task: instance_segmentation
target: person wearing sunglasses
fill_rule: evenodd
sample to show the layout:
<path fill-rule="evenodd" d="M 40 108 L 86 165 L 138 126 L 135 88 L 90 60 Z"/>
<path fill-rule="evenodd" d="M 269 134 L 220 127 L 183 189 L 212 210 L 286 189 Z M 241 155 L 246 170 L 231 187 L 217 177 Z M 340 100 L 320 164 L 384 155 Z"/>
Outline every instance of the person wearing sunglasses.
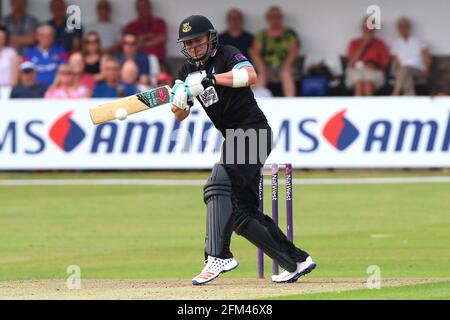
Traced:
<path fill-rule="evenodd" d="M 150 83 L 149 72 L 150 74 L 149 60 L 147 55 L 139 51 L 138 50 L 138 46 L 137 35 L 130 32 L 126 32 L 122 38 L 122 52 L 117 56 L 122 67 L 126 61 L 131 60 L 137 65 L 139 73 L 139 78 L 138 82 L 141 84 L 147 85 Z"/>

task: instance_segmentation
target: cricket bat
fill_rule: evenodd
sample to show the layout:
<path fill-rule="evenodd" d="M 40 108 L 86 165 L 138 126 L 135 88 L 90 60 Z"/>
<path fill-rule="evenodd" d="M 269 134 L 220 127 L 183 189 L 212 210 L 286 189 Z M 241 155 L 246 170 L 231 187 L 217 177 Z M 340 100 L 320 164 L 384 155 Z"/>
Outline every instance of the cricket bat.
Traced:
<path fill-rule="evenodd" d="M 114 120 L 116 119 L 116 111 L 121 108 L 125 109 L 128 115 L 143 111 L 160 106 L 161 106 L 170 102 L 170 94 L 171 88 L 166 85 L 154 89 L 130 96 L 118 99 L 114 101 L 103 104 L 90 108 L 89 112 L 93 124 L 99 124 Z"/>

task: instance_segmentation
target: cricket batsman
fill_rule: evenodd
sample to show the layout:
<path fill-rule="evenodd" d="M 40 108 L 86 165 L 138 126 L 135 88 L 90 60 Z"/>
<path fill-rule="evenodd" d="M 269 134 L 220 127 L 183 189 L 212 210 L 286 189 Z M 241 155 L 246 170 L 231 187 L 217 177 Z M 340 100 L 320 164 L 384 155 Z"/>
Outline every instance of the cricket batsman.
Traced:
<path fill-rule="evenodd" d="M 192 279 L 193 285 L 201 285 L 214 279 L 222 273 L 235 269 L 238 265 L 230 249 L 231 236 L 233 231 L 247 239 L 280 265 L 283 269 L 279 275 L 272 276 L 272 281 L 282 283 L 296 281 L 302 276 L 312 271 L 317 266 L 308 253 L 295 246 L 284 234 L 271 218 L 258 210 L 258 184 L 262 167 L 271 150 L 272 132 L 264 114 L 258 106 L 250 86 L 256 83 L 257 75 L 250 61 L 235 47 L 219 45 L 217 33 L 212 24 L 205 16 L 193 15 L 183 20 L 179 27 L 179 42 L 182 52 L 187 59 L 178 72 L 176 81 L 171 92 L 172 111 L 178 121 L 188 118 L 194 97 L 198 100 L 216 128 L 221 132 L 225 139 L 222 146 L 221 161 L 212 167 L 212 172 L 205 185 L 203 199 L 206 205 L 206 214 L 205 265 L 202 271 Z M 250 131 L 255 132 L 257 141 L 246 139 L 243 148 L 234 142 L 237 132 L 245 134 Z M 236 157 L 244 156 L 245 161 L 236 161 Z"/>

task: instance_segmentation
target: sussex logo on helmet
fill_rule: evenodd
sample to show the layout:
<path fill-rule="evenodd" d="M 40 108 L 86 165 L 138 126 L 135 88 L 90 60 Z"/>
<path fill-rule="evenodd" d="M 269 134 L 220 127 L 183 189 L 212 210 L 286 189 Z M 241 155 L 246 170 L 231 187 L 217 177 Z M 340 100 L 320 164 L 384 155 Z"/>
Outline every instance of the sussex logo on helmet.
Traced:
<path fill-rule="evenodd" d="M 192 27 L 191 27 L 189 22 L 187 22 L 183 24 L 183 29 L 181 30 L 185 33 L 189 32 L 190 30 L 191 32 Z"/>

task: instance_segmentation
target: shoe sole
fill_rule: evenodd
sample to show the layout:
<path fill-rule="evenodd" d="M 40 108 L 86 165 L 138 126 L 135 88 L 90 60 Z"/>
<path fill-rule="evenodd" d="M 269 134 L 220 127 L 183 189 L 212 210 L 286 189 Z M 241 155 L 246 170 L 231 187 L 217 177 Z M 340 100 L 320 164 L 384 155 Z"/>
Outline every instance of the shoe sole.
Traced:
<path fill-rule="evenodd" d="M 316 263 L 312 263 L 310 266 L 291 279 L 285 282 L 287 283 L 291 283 L 296 282 L 299 278 L 308 274 L 313 271 L 316 267 L 317 265 Z"/>
<path fill-rule="evenodd" d="M 274 281 L 272 282 L 279 283 L 292 283 L 296 282 L 299 278 L 308 274 L 313 271 L 316 268 L 317 264 L 315 263 L 313 263 L 304 270 L 296 275 L 292 278 L 288 280 L 284 281 Z"/>
<path fill-rule="evenodd" d="M 204 282 L 201 282 L 201 283 L 195 280 L 192 280 L 192 284 L 195 286 L 197 286 L 205 284 L 217 278 L 221 273 L 219 273 L 219 274 L 212 278 Z"/>
<path fill-rule="evenodd" d="M 220 273 L 214 277 L 210 279 L 207 281 L 200 283 L 194 280 L 192 280 L 192 284 L 196 286 L 202 285 L 207 283 L 215 279 L 220 276 L 220 274 L 229 272 L 235 269 L 239 266 L 239 263 L 237 263 L 237 265 L 232 268 L 228 270 L 224 270 Z"/>

